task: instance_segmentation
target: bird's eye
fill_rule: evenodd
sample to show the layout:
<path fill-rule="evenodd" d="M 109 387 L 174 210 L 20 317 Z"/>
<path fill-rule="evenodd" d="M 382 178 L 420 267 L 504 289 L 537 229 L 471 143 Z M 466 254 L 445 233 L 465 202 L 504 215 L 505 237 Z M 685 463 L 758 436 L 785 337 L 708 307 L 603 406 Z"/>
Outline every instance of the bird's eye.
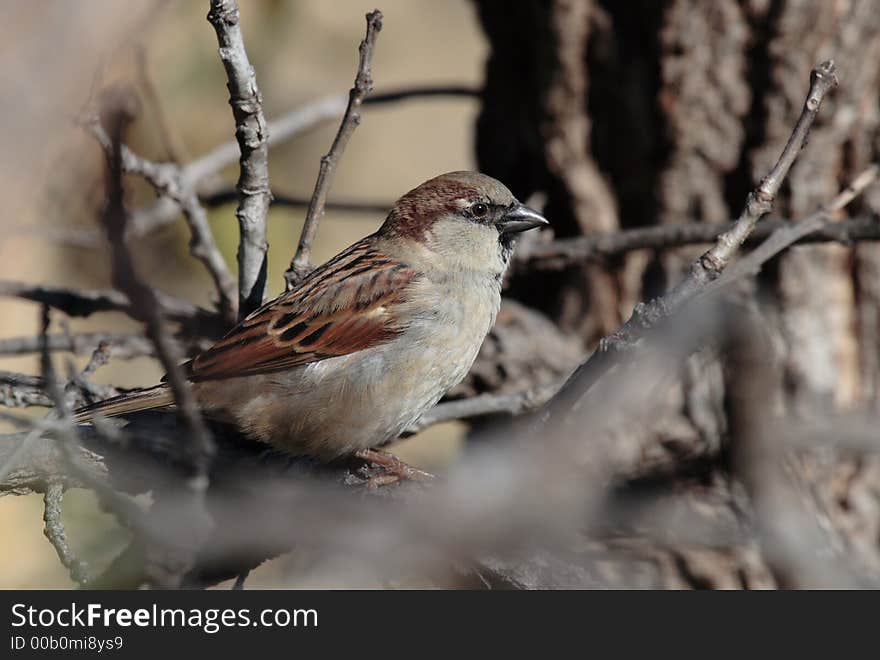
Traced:
<path fill-rule="evenodd" d="M 487 204 L 483 203 L 477 202 L 470 207 L 470 211 L 473 217 L 479 219 L 485 218 L 489 212 L 489 208 Z"/>

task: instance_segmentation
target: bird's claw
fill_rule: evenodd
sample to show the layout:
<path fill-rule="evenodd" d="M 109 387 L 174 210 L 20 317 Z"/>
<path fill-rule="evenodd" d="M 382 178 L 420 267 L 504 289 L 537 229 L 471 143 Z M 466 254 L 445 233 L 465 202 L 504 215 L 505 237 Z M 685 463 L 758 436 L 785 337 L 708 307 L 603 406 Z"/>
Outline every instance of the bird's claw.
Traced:
<path fill-rule="evenodd" d="M 429 482 L 435 479 L 434 475 L 409 465 L 387 451 L 376 449 L 363 449 L 356 452 L 357 457 L 382 469 L 385 473 L 369 477 L 367 487 L 372 490 L 401 481 Z"/>

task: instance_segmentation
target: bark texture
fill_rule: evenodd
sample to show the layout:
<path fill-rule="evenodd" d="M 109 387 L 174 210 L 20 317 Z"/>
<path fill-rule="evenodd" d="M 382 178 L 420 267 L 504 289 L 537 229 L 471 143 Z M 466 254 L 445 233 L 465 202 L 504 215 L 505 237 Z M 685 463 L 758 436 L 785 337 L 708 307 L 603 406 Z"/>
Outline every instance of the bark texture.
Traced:
<path fill-rule="evenodd" d="M 801 110 L 809 71 L 818 62 L 833 57 L 840 71 L 841 87 L 828 101 L 775 204 L 774 215 L 798 219 L 810 214 L 878 156 L 880 113 L 880 13 L 870 0 L 839 3 L 787 0 L 675 0 L 620 3 L 603 0 L 516 3 L 516 10 L 497 0 L 476 0 L 480 18 L 490 43 L 484 107 L 477 124 L 477 152 L 480 168 L 509 182 L 516 195 L 546 194 L 545 211 L 558 238 L 628 227 L 698 222 L 725 223 L 739 214 L 747 195 L 772 166 Z M 769 331 L 780 370 L 771 394 L 777 409 L 806 417 L 825 404 L 841 410 L 878 409 L 880 350 L 880 248 L 871 242 L 857 245 L 809 245 L 789 251 L 767 266 L 758 281 L 759 315 Z M 647 249 L 591 267 L 578 266 L 539 277 L 513 278 L 509 294 L 537 308 L 592 349 L 608 324 L 628 317 L 635 302 L 654 297 L 679 281 L 699 247 L 655 253 Z M 679 491 L 716 496 L 715 521 L 730 516 L 750 526 L 732 499 L 719 494 L 739 488 L 726 467 L 728 389 L 723 367 L 711 350 L 691 357 L 670 392 L 667 408 L 646 438 L 634 439 L 647 465 L 659 455 L 698 458 L 697 481 L 675 482 Z M 820 458 L 809 452 L 793 463 L 816 509 L 833 530 L 832 536 L 862 561 L 874 566 L 880 561 L 880 480 L 876 458 L 851 459 L 834 452 Z M 632 551 L 652 566 L 645 586 L 768 586 L 775 582 L 752 548 L 733 545 L 725 549 L 698 547 L 686 557 L 643 539 Z M 527 562 L 508 569 L 513 581 L 550 586 L 553 578 Z M 848 216 L 879 211 L 876 191 L 844 212 Z M 559 290 L 552 298 L 541 292 Z"/>

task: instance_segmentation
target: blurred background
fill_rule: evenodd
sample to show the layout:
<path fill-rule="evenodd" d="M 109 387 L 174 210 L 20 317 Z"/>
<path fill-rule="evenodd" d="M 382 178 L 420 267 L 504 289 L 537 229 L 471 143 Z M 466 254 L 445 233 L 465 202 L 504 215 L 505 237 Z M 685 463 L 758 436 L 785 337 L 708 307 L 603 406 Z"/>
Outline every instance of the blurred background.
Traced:
<path fill-rule="evenodd" d="M 0 126 L 2 195 L 8 205 L 0 234 L 0 278 L 84 287 L 109 287 L 109 261 L 106 248 L 70 247 L 61 240 L 66 229 L 93 228 L 102 193 L 103 156 L 95 140 L 76 123 L 86 109 L 91 91 L 120 80 L 135 84 L 144 107 L 129 144 L 138 153 L 157 162 L 177 158 L 185 162 L 234 137 L 234 126 L 214 31 L 206 19 L 207 2 L 105 1 L 74 3 L 61 1 L 2 2 L 3 51 L 0 63 L 4 116 Z M 329 94 L 346 94 L 354 79 L 365 13 L 376 7 L 357 0 L 334 2 L 244 0 L 239 3 L 247 52 L 256 71 L 268 119 Z M 445 171 L 475 168 L 474 129 L 478 99 L 438 97 L 370 107 L 344 154 L 329 198 L 388 204 L 420 182 Z M 472 6 L 466 1 L 391 0 L 380 5 L 386 18 L 374 59 L 375 92 L 406 86 L 441 84 L 480 85 L 487 48 Z M 59 587 L 72 585 L 42 533 L 40 496 L 0 497 L 0 583 L 2 587 Z M 188 230 L 181 220 L 136 244 L 139 270 L 154 286 L 209 307 L 214 289 L 206 272 L 188 253 Z M 270 179 L 274 192 L 309 198 L 320 158 L 327 151 L 339 124 L 336 118 L 271 150 Z M 123 540 L 110 516 L 101 513 L 88 493 L 70 491 L 64 513 L 74 545 L 95 562 L 109 561 Z M 283 291 L 283 274 L 294 252 L 306 209 L 272 206 L 269 215 L 269 298 Z M 314 247 L 314 262 L 322 262 L 381 224 L 384 214 L 331 211 L 321 226 Z M 455 453 L 461 428 L 450 423 L 404 443 L 399 454 L 429 467 Z M 100 371 L 95 380 L 129 387 L 155 384 L 163 371 L 151 358 L 115 362 Z M 0 337 L 34 334 L 38 326 L 38 306 L 0 297 Z M 234 274 L 238 232 L 234 202 L 208 210 L 214 234 Z M 117 313 L 70 320 L 71 330 L 135 331 L 137 324 Z M 38 373 L 38 357 L 3 357 L 0 369 Z M 131 176 L 130 208 L 148 204 L 154 193 Z M 221 177 L 232 186 L 238 175 L 237 162 L 223 171 Z"/>

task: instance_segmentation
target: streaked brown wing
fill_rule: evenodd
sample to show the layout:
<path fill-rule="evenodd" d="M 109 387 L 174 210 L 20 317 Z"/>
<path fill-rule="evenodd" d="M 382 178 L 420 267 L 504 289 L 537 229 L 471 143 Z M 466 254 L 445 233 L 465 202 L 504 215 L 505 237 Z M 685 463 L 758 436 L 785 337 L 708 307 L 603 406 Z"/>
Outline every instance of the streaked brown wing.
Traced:
<path fill-rule="evenodd" d="M 404 329 L 396 311 L 408 285 L 417 277 L 412 269 L 380 253 L 369 239 L 364 239 L 319 268 L 297 288 L 278 297 L 250 315 L 210 349 L 196 358 L 188 365 L 190 378 L 195 381 L 272 372 L 362 350 L 388 341 Z"/>

